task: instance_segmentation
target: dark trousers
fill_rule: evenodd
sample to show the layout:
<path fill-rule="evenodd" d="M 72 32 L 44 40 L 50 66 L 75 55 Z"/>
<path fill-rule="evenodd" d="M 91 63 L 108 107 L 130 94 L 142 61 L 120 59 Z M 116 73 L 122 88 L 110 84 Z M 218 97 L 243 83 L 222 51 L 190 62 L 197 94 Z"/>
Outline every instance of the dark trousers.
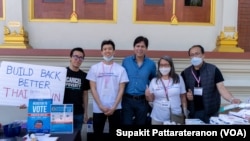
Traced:
<path fill-rule="evenodd" d="M 121 115 L 121 111 L 119 108 L 117 111 L 116 109 L 112 116 L 107 116 L 103 113 L 93 113 L 93 126 L 94 134 L 94 138 L 103 140 L 104 135 L 103 133 L 106 121 L 108 118 L 109 131 L 109 135 L 110 135 L 114 134 L 116 129 L 120 127 Z"/>
<path fill-rule="evenodd" d="M 218 112 L 213 114 L 207 115 L 209 114 L 206 114 L 204 110 L 198 110 L 200 111 L 195 111 L 194 114 L 194 116 L 190 118 L 197 118 L 201 120 L 206 123 L 209 123 L 210 121 L 210 117 L 214 116 L 218 116 Z"/>
<path fill-rule="evenodd" d="M 137 99 L 138 98 L 132 98 L 125 95 L 123 98 L 122 103 L 122 124 L 125 125 L 146 125 L 147 123 L 149 111 L 149 105 L 145 98 L 141 98 Z"/>

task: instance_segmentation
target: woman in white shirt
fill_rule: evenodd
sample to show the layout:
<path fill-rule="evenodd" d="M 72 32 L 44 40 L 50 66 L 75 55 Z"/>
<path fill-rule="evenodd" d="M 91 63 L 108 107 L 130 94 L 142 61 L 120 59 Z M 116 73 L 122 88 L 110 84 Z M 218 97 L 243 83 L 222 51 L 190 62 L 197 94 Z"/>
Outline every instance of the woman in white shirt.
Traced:
<path fill-rule="evenodd" d="M 152 79 L 149 86 L 146 91 L 145 96 L 146 94 L 146 99 L 150 102 L 152 102 L 151 121 L 152 126 L 153 125 L 162 125 L 165 123 L 170 123 L 172 122 L 170 118 L 170 111 L 175 115 L 179 115 L 179 116 L 183 115 L 183 111 L 185 116 L 187 115 L 187 110 L 186 91 L 184 82 L 182 77 L 178 74 L 175 71 L 174 65 L 171 57 L 167 56 L 165 56 L 160 58 L 158 62 L 157 75 L 154 79 Z"/>

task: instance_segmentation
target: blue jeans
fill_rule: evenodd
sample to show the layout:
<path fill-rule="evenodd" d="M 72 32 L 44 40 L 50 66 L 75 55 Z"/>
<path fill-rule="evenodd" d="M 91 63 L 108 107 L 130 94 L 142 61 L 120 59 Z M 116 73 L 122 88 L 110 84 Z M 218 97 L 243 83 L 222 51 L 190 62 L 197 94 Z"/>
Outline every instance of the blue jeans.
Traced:
<path fill-rule="evenodd" d="M 147 123 L 148 116 L 149 110 L 149 106 L 148 102 L 144 99 L 135 99 L 124 96 L 122 100 L 122 124 L 125 125 L 146 125 Z"/>
<path fill-rule="evenodd" d="M 83 121 L 84 117 L 83 114 L 77 114 L 79 115 L 74 115 L 73 121 L 73 125 L 74 129 L 80 129 L 81 130 L 82 129 Z"/>

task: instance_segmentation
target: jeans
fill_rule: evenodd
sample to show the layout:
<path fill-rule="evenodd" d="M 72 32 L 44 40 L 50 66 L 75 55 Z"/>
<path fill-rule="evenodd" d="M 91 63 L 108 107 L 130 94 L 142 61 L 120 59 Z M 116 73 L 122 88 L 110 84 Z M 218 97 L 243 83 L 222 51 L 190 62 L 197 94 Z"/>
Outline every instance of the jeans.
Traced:
<path fill-rule="evenodd" d="M 124 96 L 122 100 L 122 124 L 125 125 L 146 125 L 147 123 L 149 110 L 149 106 L 148 102 L 144 99 L 135 99 Z"/>
<path fill-rule="evenodd" d="M 79 115 L 74 115 L 73 121 L 74 129 L 80 129 L 81 130 L 82 129 L 83 121 L 84 117 L 83 114 L 77 114 Z"/>

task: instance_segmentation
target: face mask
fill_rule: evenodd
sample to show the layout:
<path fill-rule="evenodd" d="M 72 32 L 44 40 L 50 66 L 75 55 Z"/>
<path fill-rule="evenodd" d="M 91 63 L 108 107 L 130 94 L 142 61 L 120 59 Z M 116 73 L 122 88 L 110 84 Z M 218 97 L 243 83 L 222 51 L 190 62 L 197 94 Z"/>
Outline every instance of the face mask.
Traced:
<path fill-rule="evenodd" d="M 104 56 L 103 55 L 103 59 L 107 62 L 109 62 L 113 60 L 113 56 L 108 57 Z"/>
<path fill-rule="evenodd" d="M 197 57 L 193 57 L 191 60 L 191 64 L 195 66 L 197 66 L 201 64 L 203 60 L 202 59 L 202 58 Z"/>
<path fill-rule="evenodd" d="M 161 67 L 163 68 L 159 68 L 159 72 L 160 71 L 162 75 L 166 75 L 170 72 L 171 68 L 169 67 Z"/>

